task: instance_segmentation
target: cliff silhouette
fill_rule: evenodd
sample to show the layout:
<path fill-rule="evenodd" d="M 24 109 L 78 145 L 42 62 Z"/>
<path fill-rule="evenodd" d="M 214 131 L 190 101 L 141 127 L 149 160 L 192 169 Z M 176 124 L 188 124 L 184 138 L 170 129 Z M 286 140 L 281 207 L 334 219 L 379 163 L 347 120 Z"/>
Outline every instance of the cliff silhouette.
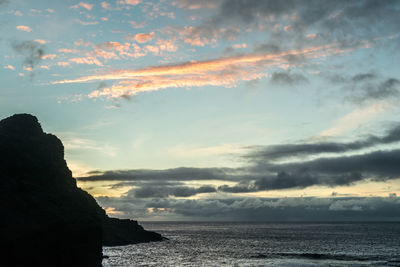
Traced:
<path fill-rule="evenodd" d="M 102 246 L 124 245 L 142 242 L 157 241 L 164 240 L 160 234 L 144 230 L 136 221 L 110 218 L 90 194 L 76 186 L 76 182 L 64 159 L 64 148 L 61 141 L 54 135 L 44 133 L 36 117 L 28 114 L 17 114 L 0 121 L 0 229 L 1 245 L 0 249 L 2 256 L 0 260 L 4 266 L 101 266 L 102 256 Z"/>

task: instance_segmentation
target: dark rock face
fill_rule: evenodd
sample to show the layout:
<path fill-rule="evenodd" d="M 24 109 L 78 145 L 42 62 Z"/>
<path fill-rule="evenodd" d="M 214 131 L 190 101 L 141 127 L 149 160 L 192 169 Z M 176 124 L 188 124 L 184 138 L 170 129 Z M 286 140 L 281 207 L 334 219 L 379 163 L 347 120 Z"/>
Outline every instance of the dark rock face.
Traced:
<path fill-rule="evenodd" d="M 159 234 L 146 231 L 135 221 L 109 218 L 91 195 L 76 186 L 76 182 L 64 159 L 64 149 L 62 143 L 56 136 L 44 133 L 36 117 L 26 114 L 18 114 L 0 121 L 0 249 L 1 257 L 0 262 L 6 266 L 101 266 L 102 256 L 102 245 L 123 245 L 141 242 L 158 241 L 164 238 Z"/>

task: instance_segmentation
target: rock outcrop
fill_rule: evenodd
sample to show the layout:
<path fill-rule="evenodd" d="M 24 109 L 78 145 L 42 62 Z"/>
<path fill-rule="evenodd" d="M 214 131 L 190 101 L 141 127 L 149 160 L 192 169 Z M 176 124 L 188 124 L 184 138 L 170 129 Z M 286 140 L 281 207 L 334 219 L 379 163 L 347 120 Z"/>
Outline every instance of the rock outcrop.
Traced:
<path fill-rule="evenodd" d="M 0 233 L 1 245 L 0 249 L 2 256 L 0 260 L 4 266 L 101 266 L 103 245 L 123 245 L 141 242 L 158 241 L 164 238 L 157 233 L 146 231 L 135 221 L 109 218 L 91 195 L 76 186 L 76 182 L 64 159 L 64 149 L 60 140 L 54 135 L 44 133 L 36 117 L 28 114 L 18 114 L 0 121 Z"/>

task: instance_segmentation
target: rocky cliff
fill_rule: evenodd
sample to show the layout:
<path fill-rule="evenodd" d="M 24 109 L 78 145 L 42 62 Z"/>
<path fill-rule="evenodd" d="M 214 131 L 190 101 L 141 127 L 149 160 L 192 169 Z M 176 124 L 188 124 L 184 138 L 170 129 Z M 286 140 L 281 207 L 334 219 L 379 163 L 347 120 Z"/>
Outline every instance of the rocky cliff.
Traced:
<path fill-rule="evenodd" d="M 102 256 L 102 245 L 123 245 L 141 242 L 156 241 L 163 240 L 162 236 L 156 233 L 146 231 L 135 221 L 109 218 L 91 195 L 76 186 L 76 182 L 67 166 L 64 156 L 64 149 L 60 140 L 54 135 L 44 133 L 36 117 L 26 114 L 18 114 L 0 121 L 0 229 L 1 245 L 0 249 L 2 256 L 0 262 L 15 266 L 101 266 Z"/>

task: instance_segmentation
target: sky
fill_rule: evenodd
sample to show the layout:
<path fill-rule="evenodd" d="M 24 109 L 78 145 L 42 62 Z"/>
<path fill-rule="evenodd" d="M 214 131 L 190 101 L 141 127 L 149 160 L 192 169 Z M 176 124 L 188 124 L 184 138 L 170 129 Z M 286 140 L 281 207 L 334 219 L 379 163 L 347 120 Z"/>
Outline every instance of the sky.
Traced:
<path fill-rule="evenodd" d="M 58 136 L 64 144 L 66 161 L 80 187 L 92 194 L 109 215 L 147 221 L 164 220 L 181 221 L 246 220 L 278 221 L 325 220 L 400 220 L 400 58 L 400 1 L 360 0 L 263 0 L 174 0 L 170 1 L 126 0 L 98 1 L 0 0 L 0 117 L 5 118 L 16 113 L 29 113 L 37 116 L 44 130 Z"/>

